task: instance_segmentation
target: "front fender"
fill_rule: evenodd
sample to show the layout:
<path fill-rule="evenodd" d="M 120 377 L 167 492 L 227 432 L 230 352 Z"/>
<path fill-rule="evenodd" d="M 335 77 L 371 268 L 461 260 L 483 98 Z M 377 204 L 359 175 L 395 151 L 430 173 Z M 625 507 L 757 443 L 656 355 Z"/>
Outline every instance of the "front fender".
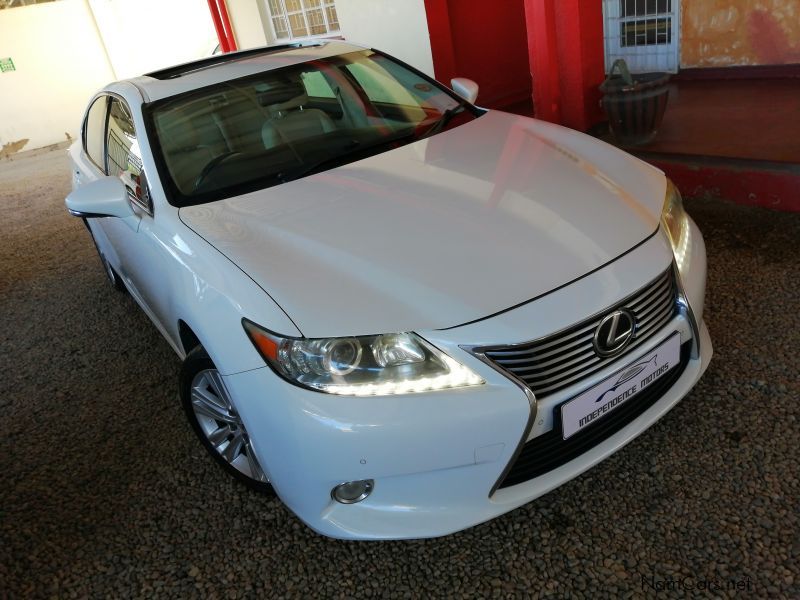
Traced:
<path fill-rule="evenodd" d="M 167 240 L 162 240 L 162 244 L 171 255 L 169 262 L 178 270 L 167 278 L 173 287 L 169 296 L 171 317 L 168 326 L 170 334 L 180 347 L 179 321 L 184 321 L 198 338 L 221 373 L 227 375 L 263 367 L 265 363 L 245 333 L 241 319 L 245 317 L 271 330 L 287 336 L 301 336 L 300 331 L 272 298 L 238 267 L 199 236 L 184 226 L 176 219 L 176 226 L 171 230 L 180 232 Z"/>

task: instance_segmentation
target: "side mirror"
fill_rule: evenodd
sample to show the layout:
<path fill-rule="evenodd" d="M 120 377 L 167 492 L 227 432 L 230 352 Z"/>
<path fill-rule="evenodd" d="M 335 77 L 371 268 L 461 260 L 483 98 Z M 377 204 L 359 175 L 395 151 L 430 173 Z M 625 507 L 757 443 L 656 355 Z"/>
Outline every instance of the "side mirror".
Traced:
<path fill-rule="evenodd" d="M 471 103 L 475 103 L 477 99 L 479 91 L 479 87 L 477 83 L 470 79 L 458 77 L 451 80 L 451 85 L 453 90 L 457 94 Z"/>
<path fill-rule="evenodd" d="M 123 218 L 135 215 L 128 199 L 128 192 L 123 183 L 118 177 L 107 176 L 100 179 L 84 185 L 78 188 L 66 197 L 65 203 L 69 213 L 74 216 L 86 218 L 101 217 L 118 217 Z"/>

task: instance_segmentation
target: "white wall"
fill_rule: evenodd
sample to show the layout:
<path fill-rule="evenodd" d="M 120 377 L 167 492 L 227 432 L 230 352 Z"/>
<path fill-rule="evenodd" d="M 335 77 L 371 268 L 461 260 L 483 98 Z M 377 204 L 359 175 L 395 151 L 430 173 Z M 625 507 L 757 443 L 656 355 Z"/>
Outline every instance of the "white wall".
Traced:
<path fill-rule="evenodd" d="M 211 55 L 218 42 L 207 0 L 88 0 L 117 78 L 122 79 L 137 76 L 147 72 Z"/>
<path fill-rule="evenodd" d="M 218 42 L 206 0 L 63 0 L 0 11 L 0 58 L 12 57 L 17 71 L 0 73 L 0 158 L 15 149 L 33 149 L 76 137 L 83 112 L 91 95 L 106 83 L 209 55 Z M 343 37 L 353 42 L 381 49 L 432 75 L 433 66 L 424 0 L 336 0 Z M 265 0 L 226 0 L 239 47 L 246 48 L 272 43 Z"/>
<path fill-rule="evenodd" d="M 5 155 L 15 146 L 20 150 L 27 150 L 67 140 L 67 135 L 76 138 L 84 109 L 91 94 L 114 78 L 113 74 L 98 36 L 85 0 L 63 0 L 56 2 L 0 10 L 0 58 L 12 57 L 17 71 L 0 73 L 0 148 L 6 147 Z M 28 138 L 28 142 L 23 145 L 13 143 Z"/>
<path fill-rule="evenodd" d="M 237 44 L 238 50 L 264 46 L 270 44 L 271 31 L 264 0 L 225 0 Z"/>
<path fill-rule="evenodd" d="M 433 76 L 433 63 L 424 0 L 335 0 L 339 18 L 342 37 L 355 43 L 384 50 L 428 74 Z M 277 43 L 273 38 L 266 0 L 227 0 L 227 6 L 239 50 Z"/>
<path fill-rule="evenodd" d="M 343 37 L 349 41 L 382 50 L 404 61 L 433 77 L 433 63 L 424 0 L 335 0 Z"/>

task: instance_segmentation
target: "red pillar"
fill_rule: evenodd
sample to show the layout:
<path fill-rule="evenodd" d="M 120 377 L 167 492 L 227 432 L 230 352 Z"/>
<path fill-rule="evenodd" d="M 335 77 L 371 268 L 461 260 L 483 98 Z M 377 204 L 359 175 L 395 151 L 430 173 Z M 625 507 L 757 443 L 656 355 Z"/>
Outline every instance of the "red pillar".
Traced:
<path fill-rule="evenodd" d="M 220 49 L 225 53 L 237 50 L 237 47 L 233 31 L 227 10 L 225 0 L 207 0 L 215 30 L 220 43 Z"/>
<path fill-rule="evenodd" d="M 234 51 L 238 50 L 233 29 L 229 17 L 226 5 L 226 0 L 217 0 L 217 2 L 222 23 L 227 38 L 229 51 Z"/>
<path fill-rule="evenodd" d="M 599 104 L 600 94 L 597 88 L 604 79 L 604 59 L 602 3 L 597 0 L 525 0 L 529 56 L 532 74 L 534 110 L 537 118 L 559 123 L 584 131 L 603 119 Z"/>
<path fill-rule="evenodd" d="M 210 12 L 216 33 L 220 44 L 220 48 L 223 53 L 227 53 L 229 49 L 227 41 L 227 37 L 222 24 L 218 8 L 215 0 L 207 0 Z"/>

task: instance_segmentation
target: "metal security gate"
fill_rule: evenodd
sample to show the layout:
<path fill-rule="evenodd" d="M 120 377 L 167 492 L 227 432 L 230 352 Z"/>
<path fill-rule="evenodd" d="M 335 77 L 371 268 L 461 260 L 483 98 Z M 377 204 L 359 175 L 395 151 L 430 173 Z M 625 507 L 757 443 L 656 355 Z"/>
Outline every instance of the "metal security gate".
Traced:
<path fill-rule="evenodd" d="M 607 72 L 615 60 L 621 58 L 625 59 L 631 72 L 644 72 L 659 71 L 676 73 L 679 65 L 678 52 L 679 28 L 679 0 L 603 0 L 605 47 L 605 63 Z"/>

